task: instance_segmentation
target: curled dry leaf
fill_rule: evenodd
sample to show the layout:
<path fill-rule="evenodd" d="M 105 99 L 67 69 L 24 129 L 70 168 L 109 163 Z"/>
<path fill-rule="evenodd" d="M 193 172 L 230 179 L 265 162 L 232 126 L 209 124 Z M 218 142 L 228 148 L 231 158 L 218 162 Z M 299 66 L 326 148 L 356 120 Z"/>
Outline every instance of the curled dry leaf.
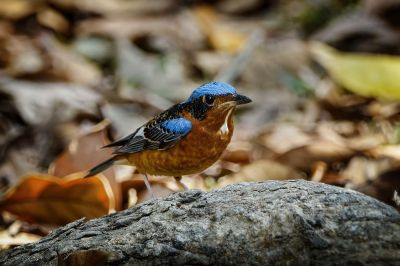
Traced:
<path fill-rule="evenodd" d="M 0 203 L 0 210 L 9 212 L 15 215 L 20 219 L 25 221 L 50 224 L 59 225 L 63 225 L 83 217 L 90 219 L 102 216 L 108 213 L 114 209 L 114 199 L 110 191 L 109 185 L 107 181 L 104 177 L 100 176 L 84 179 L 81 178 L 77 179 L 70 178 L 62 179 L 53 176 L 33 175 L 25 177 L 19 184 L 7 191 Z"/>

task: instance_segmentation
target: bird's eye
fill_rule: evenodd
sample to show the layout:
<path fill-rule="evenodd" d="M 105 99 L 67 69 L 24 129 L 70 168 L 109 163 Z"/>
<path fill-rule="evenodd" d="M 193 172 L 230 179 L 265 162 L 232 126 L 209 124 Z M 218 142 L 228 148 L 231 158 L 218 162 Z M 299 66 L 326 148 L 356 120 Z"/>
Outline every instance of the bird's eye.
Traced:
<path fill-rule="evenodd" d="M 203 102 L 210 106 L 212 106 L 214 102 L 215 99 L 214 96 L 210 95 L 206 95 L 204 96 L 203 97 Z"/>

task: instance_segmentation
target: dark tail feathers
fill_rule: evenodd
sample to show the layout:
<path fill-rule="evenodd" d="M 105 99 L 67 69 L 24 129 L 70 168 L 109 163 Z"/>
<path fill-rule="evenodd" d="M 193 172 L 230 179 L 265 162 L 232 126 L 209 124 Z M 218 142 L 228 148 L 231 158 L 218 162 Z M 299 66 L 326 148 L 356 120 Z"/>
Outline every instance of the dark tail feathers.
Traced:
<path fill-rule="evenodd" d="M 87 174 L 84 178 L 90 177 L 95 175 L 103 171 L 112 166 L 117 159 L 117 155 L 101 163 L 89 170 Z"/>

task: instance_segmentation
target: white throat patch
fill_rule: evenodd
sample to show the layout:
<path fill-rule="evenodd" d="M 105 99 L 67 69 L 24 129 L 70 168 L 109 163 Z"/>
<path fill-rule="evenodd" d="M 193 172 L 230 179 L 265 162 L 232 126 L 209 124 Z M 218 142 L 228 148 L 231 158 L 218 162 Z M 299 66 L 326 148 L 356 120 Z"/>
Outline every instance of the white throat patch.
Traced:
<path fill-rule="evenodd" d="M 229 132 L 228 124 L 228 120 L 234 108 L 231 108 L 227 113 L 227 115 L 226 115 L 224 123 L 219 130 L 220 133 L 224 135 L 224 134 L 228 134 Z"/>

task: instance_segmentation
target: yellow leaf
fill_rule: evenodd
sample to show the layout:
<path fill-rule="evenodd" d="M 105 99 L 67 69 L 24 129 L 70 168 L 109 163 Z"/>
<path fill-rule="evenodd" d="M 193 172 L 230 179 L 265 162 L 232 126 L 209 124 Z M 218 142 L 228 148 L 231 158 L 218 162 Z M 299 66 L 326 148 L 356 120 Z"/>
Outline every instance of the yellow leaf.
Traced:
<path fill-rule="evenodd" d="M 246 41 L 246 36 L 237 30 L 227 26 L 222 23 L 215 10 L 209 6 L 204 5 L 195 7 L 193 11 L 199 23 L 200 28 L 207 37 L 210 44 L 215 50 L 231 53 L 236 53 L 241 50 L 244 45 Z"/>
<path fill-rule="evenodd" d="M 338 84 L 355 93 L 364 96 L 371 97 L 375 97 L 383 99 L 400 99 L 400 56 L 387 55 L 367 54 L 343 53 L 325 44 L 313 41 L 310 45 L 310 52 L 319 63 L 326 68 L 330 75 Z"/>
<path fill-rule="evenodd" d="M 62 225 L 73 221 L 83 217 L 89 218 L 96 218 L 104 215 L 114 208 L 113 198 L 110 194 L 106 179 L 100 176 L 84 179 L 59 178 L 51 176 L 32 175 L 24 178 L 20 183 L 8 190 L 0 203 L 0 210 L 9 212 L 17 216 L 22 220 L 49 224 Z"/>

